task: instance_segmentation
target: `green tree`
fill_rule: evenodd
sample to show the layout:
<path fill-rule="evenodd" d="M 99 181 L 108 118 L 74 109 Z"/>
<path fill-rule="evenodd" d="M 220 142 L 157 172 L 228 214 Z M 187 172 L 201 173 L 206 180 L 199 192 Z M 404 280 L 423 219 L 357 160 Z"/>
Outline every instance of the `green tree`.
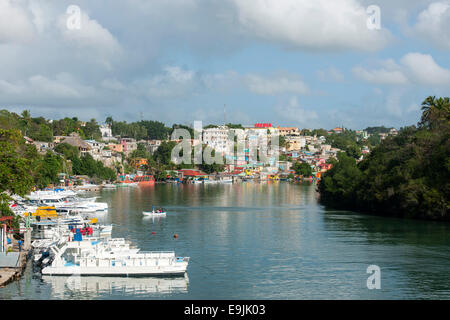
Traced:
<path fill-rule="evenodd" d="M 79 155 L 79 151 L 77 147 L 70 145 L 66 143 L 60 143 L 53 149 L 57 152 L 64 155 L 65 158 L 71 160 L 78 157 Z"/>
<path fill-rule="evenodd" d="M 207 164 L 203 159 L 202 164 L 198 165 L 199 169 L 208 174 L 219 172 L 223 171 L 224 167 L 224 164 L 218 163 Z M 209 152 L 214 159 L 215 157 L 215 150 L 210 147 L 211 146 L 203 145 L 202 148 L 203 152 L 203 156 L 205 153 L 205 149 L 207 154 L 209 154 Z M 223 157 L 222 159 L 222 163 L 223 163 Z"/>
<path fill-rule="evenodd" d="M 44 157 L 41 165 L 39 171 L 39 181 L 40 187 L 45 187 L 51 184 L 58 182 L 58 175 L 62 170 L 62 159 L 56 155 L 51 152 L 47 152 Z"/>
<path fill-rule="evenodd" d="M 311 167 L 308 163 L 302 162 L 295 162 L 292 168 L 296 173 L 297 175 L 301 175 L 307 177 L 312 176 L 313 173 Z"/>
<path fill-rule="evenodd" d="M 176 146 L 176 142 L 172 141 L 166 142 L 168 141 L 163 141 L 153 155 L 153 158 L 157 163 L 167 165 L 171 162 L 171 157 L 172 149 Z"/>
<path fill-rule="evenodd" d="M 319 188 L 321 202 L 329 206 L 393 216 L 397 216 L 441 220 L 450 220 L 449 210 L 450 196 L 450 114 L 448 98 L 442 98 L 428 97 L 424 102 L 423 112 L 418 128 L 412 126 L 401 128 L 398 135 L 394 137 L 388 137 L 375 147 L 367 157 L 357 165 L 349 156 L 342 153 L 338 156 L 338 161 L 333 164 L 333 168 L 325 173 L 320 181 Z"/>
<path fill-rule="evenodd" d="M 8 130 L 0 129 L 0 215 L 10 215 L 11 211 L 9 207 L 9 202 L 11 199 L 9 194 L 15 194 L 23 196 L 31 190 L 33 181 L 31 170 L 30 161 L 24 157 L 25 151 L 25 145 L 20 130 Z"/>

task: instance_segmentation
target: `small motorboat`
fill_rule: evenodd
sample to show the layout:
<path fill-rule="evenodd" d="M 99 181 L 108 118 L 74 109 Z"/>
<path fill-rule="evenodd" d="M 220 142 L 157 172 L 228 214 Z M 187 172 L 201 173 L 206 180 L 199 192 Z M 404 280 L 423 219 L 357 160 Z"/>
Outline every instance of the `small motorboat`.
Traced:
<path fill-rule="evenodd" d="M 164 209 L 156 210 L 153 209 L 152 211 L 144 211 L 143 214 L 144 216 L 159 217 L 165 217 L 166 215 L 166 211 Z"/>

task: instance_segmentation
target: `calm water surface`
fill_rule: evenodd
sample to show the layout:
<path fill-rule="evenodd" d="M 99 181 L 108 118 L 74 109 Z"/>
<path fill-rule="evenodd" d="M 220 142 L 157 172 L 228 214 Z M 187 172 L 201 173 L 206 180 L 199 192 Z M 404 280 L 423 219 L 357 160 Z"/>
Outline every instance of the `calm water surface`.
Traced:
<path fill-rule="evenodd" d="M 23 278 L 0 290 L 0 299 L 413 299 L 450 299 L 450 224 L 442 223 L 404 220 L 361 215 L 353 212 L 331 211 L 318 204 L 314 185 L 299 185 L 282 183 L 247 183 L 228 185 L 179 185 L 165 184 L 144 188 L 123 188 L 101 192 L 99 201 L 107 201 L 110 206 L 109 213 L 98 218 L 103 222 L 114 224 L 113 237 L 125 237 L 143 250 L 174 250 L 178 256 L 191 256 L 187 277 L 163 278 L 82 277 L 80 283 L 65 277 L 44 277 L 32 272 L 30 265 Z M 366 271 L 369 265 L 378 265 L 381 269 L 381 290 L 368 290 L 366 284 L 369 275 Z M 151 210 L 152 205 L 165 207 L 168 211 L 166 218 L 154 219 L 142 216 L 142 211 Z M 174 234 L 180 235 L 176 240 Z"/>

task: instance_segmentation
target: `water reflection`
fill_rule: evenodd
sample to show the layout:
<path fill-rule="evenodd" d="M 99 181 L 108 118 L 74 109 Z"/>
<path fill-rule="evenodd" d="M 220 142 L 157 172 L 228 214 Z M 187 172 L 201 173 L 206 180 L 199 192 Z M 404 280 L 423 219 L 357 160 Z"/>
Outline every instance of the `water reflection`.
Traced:
<path fill-rule="evenodd" d="M 171 277 L 167 278 L 155 277 L 117 277 L 73 276 L 69 277 L 65 276 L 42 276 L 42 281 L 51 286 L 52 294 L 52 298 L 63 299 L 93 299 L 107 296 L 111 297 L 116 296 L 136 298 L 139 296 L 146 297 L 151 297 L 156 293 L 158 297 L 165 294 L 180 293 L 187 293 L 189 280 L 186 274 L 184 277 Z"/>
<path fill-rule="evenodd" d="M 356 214 L 352 212 L 327 210 L 323 216 L 324 228 L 327 232 L 328 239 L 333 242 L 333 246 L 341 253 L 338 262 L 351 261 L 364 265 L 373 264 L 380 266 L 384 282 L 389 284 L 386 289 L 390 289 L 391 293 L 402 298 L 414 297 L 419 298 L 448 298 L 450 294 L 450 278 L 442 275 L 448 273 L 448 261 L 450 261 L 450 224 L 440 222 L 413 220 Z M 350 245 L 355 249 L 350 254 L 344 250 Z"/>

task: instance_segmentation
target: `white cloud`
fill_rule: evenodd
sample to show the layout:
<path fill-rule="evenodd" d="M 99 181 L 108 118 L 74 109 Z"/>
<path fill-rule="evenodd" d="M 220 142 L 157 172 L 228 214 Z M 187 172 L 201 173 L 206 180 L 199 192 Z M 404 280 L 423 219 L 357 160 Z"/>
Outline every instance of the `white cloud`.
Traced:
<path fill-rule="evenodd" d="M 297 77 L 290 75 L 279 76 L 269 77 L 265 77 L 258 75 L 254 74 L 250 74 L 245 76 L 245 82 L 247 86 L 250 91 L 258 94 L 267 95 L 273 95 L 287 93 L 301 94 L 305 94 L 309 91 L 307 86 L 302 80 Z"/>
<path fill-rule="evenodd" d="M 334 67 L 330 67 L 330 68 L 316 71 L 316 74 L 319 79 L 324 82 L 344 82 L 345 78 L 341 71 Z"/>
<path fill-rule="evenodd" d="M 27 12 L 23 7 L 23 1 L 1 0 L 0 3 L 0 44 L 11 42 L 15 43 L 28 42 L 32 40 L 35 31 L 34 26 Z"/>
<path fill-rule="evenodd" d="M 414 25 L 413 30 L 424 40 L 431 43 L 437 47 L 446 50 L 450 50 L 450 1 L 441 1 L 439 2 L 435 2 L 429 5 L 428 8 L 423 11 L 418 15 L 416 24 Z"/>
<path fill-rule="evenodd" d="M 116 91 L 121 91 L 126 90 L 126 86 L 123 83 L 116 79 L 105 79 L 101 82 L 101 86 L 106 89 Z"/>
<path fill-rule="evenodd" d="M 91 87 L 81 84 L 69 74 L 61 73 L 51 78 L 43 75 L 37 74 L 33 75 L 26 79 L 17 81 L 0 80 L 0 92 L 2 95 L 2 100 L 7 99 L 36 102 L 39 103 L 43 99 L 79 99 L 92 97 L 95 90 Z"/>
<path fill-rule="evenodd" d="M 287 119 L 290 123 L 295 122 L 302 126 L 306 127 L 310 127 L 319 118 L 316 112 L 311 110 L 307 110 L 301 107 L 298 101 L 298 98 L 294 96 L 290 98 L 288 102 L 277 106 L 275 108 L 276 113 L 283 118 Z"/>
<path fill-rule="evenodd" d="M 391 59 L 380 62 L 383 68 L 368 70 L 360 66 L 354 67 L 352 70 L 354 75 L 358 78 L 370 83 L 389 85 L 397 85 L 416 84 L 431 86 L 435 85 L 440 86 L 450 85 L 450 70 L 441 67 L 436 63 L 431 55 L 418 53 L 408 53 L 400 59 L 400 65 Z"/>
<path fill-rule="evenodd" d="M 64 40 L 71 45 L 77 48 L 83 48 L 94 49 L 98 51 L 108 53 L 108 55 L 114 55 L 120 53 L 121 49 L 120 45 L 114 36 L 96 20 L 92 19 L 83 11 L 81 11 L 81 29 L 69 29 L 67 26 L 68 13 L 59 17 L 58 24 L 59 29 Z"/>
<path fill-rule="evenodd" d="M 234 0 L 238 13 L 239 21 L 245 33 L 265 40 L 283 43 L 286 47 L 319 50 L 352 50 L 375 51 L 385 47 L 392 35 L 385 29 L 377 30 L 368 30 L 367 25 L 368 16 L 365 8 L 355 0 L 317 0 L 313 1 L 307 0 Z"/>
<path fill-rule="evenodd" d="M 219 73 L 202 74 L 201 76 L 203 84 L 207 89 L 212 90 L 219 92 L 228 92 L 236 88 L 242 87 L 241 85 L 242 79 L 241 75 L 236 72 L 237 71 L 229 70 L 225 72 Z"/>
<path fill-rule="evenodd" d="M 147 77 L 143 79 L 138 79 L 133 82 L 132 86 L 137 93 L 145 95 L 150 98 L 171 98 L 182 97 L 191 94 L 199 84 L 195 71 L 183 69 L 177 66 L 167 66 L 163 68 L 162 73 L 161 73 Z"/>
<path fill-rule="evenodd" d="M 410 53 L 406 55 L 400 60 L 402 64 L 405 68 L 405 72 L 409 77 L 413 81 L 419 84 L 430 85 L 450 85 L 450 70 L 440 67 L 434 60 L 431 55 L 424 54 L 418 53 Z"/>
<path fill-rule="evenodd" d="M 361 67 L 356 67 L 352 69 L 353 74 L 358 78 L 362 79 L 370 83 L 379 84 L 396 85 L 400 85 L 407 84 L 408 80 L 402 71 L 398 70 L 380 69 L 371 70 L 367 70 Z"/>

